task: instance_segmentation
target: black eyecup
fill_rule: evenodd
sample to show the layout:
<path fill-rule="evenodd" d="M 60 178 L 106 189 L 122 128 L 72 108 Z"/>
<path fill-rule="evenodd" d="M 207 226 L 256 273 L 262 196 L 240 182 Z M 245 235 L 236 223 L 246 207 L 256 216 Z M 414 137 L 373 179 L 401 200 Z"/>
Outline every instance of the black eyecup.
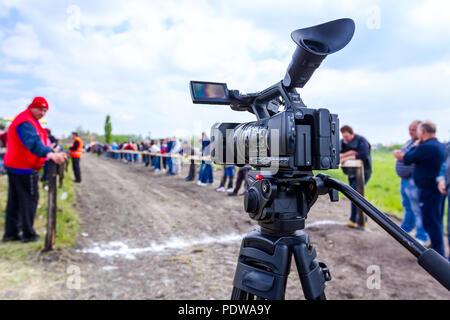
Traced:
<path fill-rule="evenodd" d="M 429 249 L 419 256 L 418 261 L 419 265 L 421 266 L 440 283 L 446 288 L 450 291 L 450 263 L 442 256 L 432 249 Z"/>

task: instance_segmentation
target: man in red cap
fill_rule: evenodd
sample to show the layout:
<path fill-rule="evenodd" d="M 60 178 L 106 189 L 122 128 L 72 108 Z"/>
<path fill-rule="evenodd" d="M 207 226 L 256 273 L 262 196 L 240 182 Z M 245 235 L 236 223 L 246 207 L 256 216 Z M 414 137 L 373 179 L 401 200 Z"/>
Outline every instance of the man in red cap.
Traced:
<path fill-rule="evenodd" d="M 48 103 L 43 97 L 36 97 L 25 111 L 19 114 L 10 125 L 7 138 L 7 151 L 4 158 L 4 164 L 8 174 L 9 182 L 8 201 L 6 210 L 5 225 L 5 232 L 3 238 L 3 242 L 21 240 L 24 242 L 38 241 L 39 237 L 33 228 L 34 220 L 37 208 L 39 196 L 38 189 L 38 172 L 46 161 L 46 158 L 60 164 L 64 162 L 66 158 L 65 153 L 57 153 L 51 148 L 46 146 L 47 136 L 46 130 L 40 125 L 39 120 L 44 117 L 48 109 Z M 19 235 L 19 226 L 22 230 L 22 236 Z"/>

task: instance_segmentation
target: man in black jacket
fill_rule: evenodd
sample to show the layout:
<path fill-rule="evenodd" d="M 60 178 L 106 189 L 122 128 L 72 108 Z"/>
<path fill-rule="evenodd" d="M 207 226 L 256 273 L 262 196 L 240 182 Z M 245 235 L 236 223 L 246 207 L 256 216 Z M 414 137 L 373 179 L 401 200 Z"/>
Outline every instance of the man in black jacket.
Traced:
<path fill-rule="evenodd" d="M 371 144 L 363 137 L 354 133 L 353 129 L 347 125 L 342 127 L 340 131 L 342 136 L 340 153 L 341 151 L 340 160 L 341 165 L 350 160 L 362 160 L 364 165 L 364 171 L 365 185 L 370 180 L 372 172 Z M 357 227 L 357 207 L 352 203 L 351 208 L 351 216 L 346 226 L 353 228 Z M 356 175 L 350 168 L 343 168 L 343 172 L 348 176 L 350 186 L 356 190 L 356 183 L 357 185 Z"/>

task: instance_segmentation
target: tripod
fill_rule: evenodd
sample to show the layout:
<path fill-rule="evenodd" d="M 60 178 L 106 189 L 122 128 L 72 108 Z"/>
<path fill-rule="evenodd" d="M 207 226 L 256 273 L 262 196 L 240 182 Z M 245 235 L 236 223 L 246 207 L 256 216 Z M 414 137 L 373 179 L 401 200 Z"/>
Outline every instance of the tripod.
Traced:
<path fill-rule="evenodd" d="M 331 275 L 327 266 L 316 259 L 316 250 L 311 244 L 308 235 L 303 231 L 307 214 L 320 195 L 328 194 L 332 202 L 338 201 L 338 191 L 341 192 L 408 250 L 418 258 L 418 262 L 425 270 L 450 291 L 450 263 L 432 249 L 427 249 L 406 233 L 381 212 L 350 187 L 322 173 L 315 177 L 311 173 L 297 172 L 272 176 L 263 176 L 254 171 L 249 174 L 249 189 L 245 192 L 244 208 L 251 218 L 257 221 L 261 228 L 248 234 L 242 241 L 233 285 L 232 300 L 284 300 L 287 282 L 293 255 L 305 298 L 309 300 L 325 300 L 325 283 L 331 280 Z"/>
<path fill-rule="evenodd" d="M 294 256 L 305 298 L 311 300 L 325 300 L 325 282 L 331 280 L 330 272 L 325 264 L 316 260 L 316 251 L 309 241 L 309 236 L 300 230 L 289 236 L 278 237 L 266 235 L 258 231 L 249 234 L 244 238 L 240 251 L 238 264 L 234 280 L 234 286 L 231 300 L 260 300 L 264 299 L 275 300 L 280 300 L 284 299 L 287 281 L 290 269 L 292 256 Z"/>

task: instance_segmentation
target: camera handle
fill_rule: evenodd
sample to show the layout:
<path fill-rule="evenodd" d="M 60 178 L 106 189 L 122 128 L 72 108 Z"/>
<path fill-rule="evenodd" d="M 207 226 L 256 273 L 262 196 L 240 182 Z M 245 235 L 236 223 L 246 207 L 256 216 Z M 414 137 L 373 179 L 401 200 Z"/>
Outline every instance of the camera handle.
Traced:
<path fill-rule="evenodd" d="M 319 174 L 316 178 L 320 181 L 317 181 L 319 189 L 322 189 L 322 194 L 328 193 L 330 188 L 334 189 L 341 192 L 370 217 L 390 235 L 415 256 L 418 260 L 419 265 L 429 273 L 434 278 L 446 288 L 450 291 L 450 263 L 433 249 L 427 249 L 418 242 L 398 226 L 391 220 L 356 191 L 352 188 L 344 183 L 329 176 L 324 174 Z"/>
<path fill-rule="evenodd" d="M 302 100 L 295 88 L 287 89 L 281 81 L 262 91 L 257 93 L 245 94 L 241 95 L 238 90 L 230 90 L 231 109 L 235 111 L 247 111 L 254 114 L 257 118 L 258 121 L 268 119 L 280 111 L 272 109 L 270 105 L 272 102 L 274 106 L 278 105 L 278 99 L 281 98 L 286 108 L 287 109 L 292 107 L 303 108 L 307 107 Z"/>

